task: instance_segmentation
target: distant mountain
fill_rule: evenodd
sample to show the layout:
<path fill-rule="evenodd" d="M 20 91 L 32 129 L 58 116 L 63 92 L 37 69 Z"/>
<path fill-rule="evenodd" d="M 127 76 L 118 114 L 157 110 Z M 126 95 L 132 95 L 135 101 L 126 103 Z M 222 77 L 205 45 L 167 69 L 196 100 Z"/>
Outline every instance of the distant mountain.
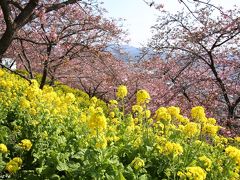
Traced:
<path fill-rule="evenodd" d="M 123 50 L 127 52 L 131 58 L 132 57 L 134 59 L 139 58 L 141 55 L 141 49 L 133 46 L 126 45 L 122 45 L 121 48 L 123 48 Z"/>
<path fill-rule="evenodd" d="M 128 45 L 124 45 L 118 46 L 112 45 L 107 48 L 107 51 L 111 52 L 117 59 L 120 59 L 126 61 L 137 61 L 141 58 L 142 59 L 149 59 L 152 55 L 153 53 L 154 52 L 147 48 L 144 48 L 139 48 L 132 46 Z M 144 53 L 143 53 L 142 49 L 144 49 L 144 52 L 146 51 L 149 53 Z M 142 58 L 143 54 L 145 54 L 144 57 L 143 56 Z"/>

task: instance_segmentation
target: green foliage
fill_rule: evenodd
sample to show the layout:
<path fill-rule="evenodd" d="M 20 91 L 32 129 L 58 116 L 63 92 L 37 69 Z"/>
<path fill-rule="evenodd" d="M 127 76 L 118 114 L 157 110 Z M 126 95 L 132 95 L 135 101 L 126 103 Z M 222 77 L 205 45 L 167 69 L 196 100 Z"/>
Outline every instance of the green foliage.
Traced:
<path fill-rule="evenodd" d="M 213 118 L 207 118 L 202 107 L 192 108 L 190 120 L 180 114 L 180 109 L 176 107 L 160 108 L 152 115 L 145 105 L 151 100 L 146 91 L 138 93 L 142 102 L 133 107 L 133 112 L 125 114 L 123 105 L 124 95 L 120 100 L 121 108 L 116 101 L 112 101 L 108 104 L 94 97 L 89 99 L 88 95 L 78 90 L 62 85 L 58 85 L 54 88 L 46 86 L 40 91 L 37 81 L 33 80 L 31 85 L 14 75 L 0 69 L 0 173 L 0 178 L 23 179 L 106 179 L 114 180 L 139 179 L 238 179 L 240 167 L 240 153 L 239 146 L 240 138 L 231 139 L 222 137 L 217 134 L 218 127 Z"/>

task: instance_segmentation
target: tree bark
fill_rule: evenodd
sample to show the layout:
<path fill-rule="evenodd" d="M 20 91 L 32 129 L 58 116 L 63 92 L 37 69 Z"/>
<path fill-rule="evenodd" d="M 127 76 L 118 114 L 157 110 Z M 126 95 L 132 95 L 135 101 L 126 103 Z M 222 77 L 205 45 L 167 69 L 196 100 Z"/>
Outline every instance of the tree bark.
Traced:
<path fill-rule="evenodd" d="M 39 88 L 42 89 L 43 89 L 43 88 L 46 83 L 46 81 L 48 73 L 48 63 L 49 65 L 48 59 L 44 61 L 44 66 L 43 70 L 42 75 L 40 86 Z"/>
<path fill-rule="evenodd" d="M 38 88 L 42 89 L 43 89 L 43 88 L 46 83 L 47 78 L 49 70 L 49 59 L 51 54 L 52 48 L 53 46 L 51 42 L 50 43 L 47 48 L 47 59 L 45 60 L 43 65 L 44 65 L 43 71 L 42 73 L 42 77 L 40 85 L 40 87 Z"/>
<path fill-rule="evenodd" d="M 0 63 L 2 63 L 2 59 L 4 54 L 8 48 L 11 44 L 14 36 L 15 34 L 16 33 L 12 30 L 6 30 L 1 39 L 0 40 Z"/>
<path fill-rule="evenodd" d="M 234 109 L 236 109 L 232 106 L 228 106 L 228 119 L 230 119 L 234 118 Z"/>

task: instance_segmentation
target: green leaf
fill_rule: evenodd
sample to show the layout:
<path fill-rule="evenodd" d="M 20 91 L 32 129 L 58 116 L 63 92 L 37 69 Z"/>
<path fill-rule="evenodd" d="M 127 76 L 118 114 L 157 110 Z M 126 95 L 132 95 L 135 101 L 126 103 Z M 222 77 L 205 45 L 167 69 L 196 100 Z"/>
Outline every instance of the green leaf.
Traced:
<path fill-rule="evenodd" d="M 50 180 L 60 180 L 61 179 L 59 175 L 55 174 L 53 174 L 50 178 Z"/>
<path fill-rule="evenodd" d="M 0 152 L 0 172 L 3 171 L 4 167 L 5 169 L 5 164 L 6 164 L 2 159 L 2 154 Z"/>
<path fill-rule="evenodd" d="M 139 178 L 139 180 L 148 180 L 149 179 L 147 175 L 145 173 L 143 176 L 142 174 Z"/>
<path fill-rule="evenodd" d="M 57 168 L 58 171 L 68 171 L 69 169 L 69 168 L 66 163 L 59 162 L 59 163 L 56 168 Z"/>

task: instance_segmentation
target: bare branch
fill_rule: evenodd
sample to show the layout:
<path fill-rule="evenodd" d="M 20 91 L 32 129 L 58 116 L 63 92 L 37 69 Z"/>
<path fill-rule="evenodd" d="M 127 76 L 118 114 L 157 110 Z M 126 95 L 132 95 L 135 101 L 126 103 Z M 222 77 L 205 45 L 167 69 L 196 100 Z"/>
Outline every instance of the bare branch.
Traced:
<path fill-rule="evenodd" d="M 39 0 L 29 0 L 29 2 L 21 12 L 15 19 L 14 21 L 15 27 L 15 28 L 19 29 L 28 22 L 29 22 L 29 20 L 31 16 L 32 15 L 34 10 L 37 6 L 39 2 Z"/>
<path fill-rule="evenodd" d="M 11 12 L 10 9 L 9 4 L 8 6 L 7 0 L 1 0 L 0 3 L 1 8 L 4 16 L 4 19 L 6 23 L 7 28 L 12 29 L 12 22 L 13 24 L 10 13 Z"/>

